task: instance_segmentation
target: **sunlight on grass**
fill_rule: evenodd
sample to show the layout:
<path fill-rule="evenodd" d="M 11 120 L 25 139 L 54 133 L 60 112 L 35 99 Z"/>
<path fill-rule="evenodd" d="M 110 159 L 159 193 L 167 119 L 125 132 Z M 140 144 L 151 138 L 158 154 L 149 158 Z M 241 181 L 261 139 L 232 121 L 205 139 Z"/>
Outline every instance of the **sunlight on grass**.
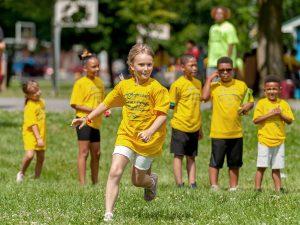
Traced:
<path fill-rule="evenodd" d="M 195 191 L 188 188 L 179 189 L 175 187 L 172 171 L 172 156 L 169 152 L 170 130 L 168 124 L 168 135 L 165 143 L 163 156 L 155 161 L 152 169 L 159 174 L 159 186 L 157 199 L 150 203 L 144 202 L 143 197 L 143 190 L 132 186 L 130 180 L 130 167 L 125 172 L 121 184 L 120 196 L 117 202 L 115 214 L 115 224 L 299 224 L 300 218 L 299 211 L 300 199 L 299 188 L 300 184 L 299 175 L 300 168 L 299 164 L 300 154 L 298 149 L 300 128 L 299 120 L 287 128 L 286 155 L 286 167 L 284 171 L 288 176 L 283 182 L 288 194 L 274 194 L 270 171 L 266 172 L 262 193 L 254 193 L 253 188 L 253 180 L 256 169 L 257 140 L 256 135 L 256 127 L 252 124 L 250 115 L 244 118 L 245 135 L 244 148 L 244 165 L 241 171 L 240 190 L 234 194 L 227 191 L 228 181 L 226 168 L 221 171 L 220 178 L 221 192 L 213 193 L 209 190 L 208 177 L 207 173 L 210 153 L 209 126 L 210 116 L 209 111 L 204 111 L 203 116 L 205 138 L 200 143 L 197 161 L 197 180 L 199 188 Z M 91 186 L 89 167 L 87 172 L 88 186 L 80 187 L 77 181 L 77 169 L 76 164 L 77 148 L 75 131 L 69 126 L 73 113 L 47 113 L 47 139 L 48 145 L 45 164 L 42 176 L 39 180 L 32 180 L 34 162 L 30 167 L 26 175 L 25 182 L 20 185 L 16 185 L 15 178 L 18 171 L 24 151 L 21 136 L 22 112 L 10 112 L 0 111 L 0 121 L 1 131 L 0 140 L 1 146 L 0 169 L 0 224 L 101 224 L 104 211 L 104 192 L 117 130 L 121 114 L 121 110 L 113 110 L 112 117 L 103 119 L 103 125 L 101 131 L 102 144 L 101 142 L 100 183 L 95 186 Z M 300 117 L 300 112 L 295 112 L 296 118 Z M 186 172 L 184 174 L 185 183 L 187 181 Z"/>

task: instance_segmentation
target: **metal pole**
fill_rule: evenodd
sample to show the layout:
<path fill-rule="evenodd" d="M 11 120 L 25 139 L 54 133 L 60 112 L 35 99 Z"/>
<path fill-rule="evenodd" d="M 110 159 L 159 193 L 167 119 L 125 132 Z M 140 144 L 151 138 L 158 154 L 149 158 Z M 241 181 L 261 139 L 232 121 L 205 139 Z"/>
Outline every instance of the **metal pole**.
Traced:
<path fill-rule="evenodd" d="M 60 25 L 56 24 L 54 26 L 54 73 L 52 77 L 52 82 L 53 94 L 56 95 L 58 94 L 57 78 L 59 77 L 60 61 L 60 45 L 61 33 L 61 29 Z"/>

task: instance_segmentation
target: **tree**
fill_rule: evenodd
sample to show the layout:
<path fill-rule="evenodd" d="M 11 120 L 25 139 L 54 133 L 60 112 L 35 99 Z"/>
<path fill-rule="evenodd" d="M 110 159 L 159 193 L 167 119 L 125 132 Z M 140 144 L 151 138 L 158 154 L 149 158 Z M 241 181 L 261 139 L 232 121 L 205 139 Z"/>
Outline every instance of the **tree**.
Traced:
<path fill-rule="evenodd" d="M 263 81 L 267 75 L 272 74 L 277 76 L 282 77 L 284 70 L 282 58 L 282 35 L 281 31 L 282 17 L 282 0 L 258 0 L 259 5 L 258 28 L 258 49 L 257 53 L 258 65 L 258 70 L 260 74 L 260 90 L 263 91 Z"/>

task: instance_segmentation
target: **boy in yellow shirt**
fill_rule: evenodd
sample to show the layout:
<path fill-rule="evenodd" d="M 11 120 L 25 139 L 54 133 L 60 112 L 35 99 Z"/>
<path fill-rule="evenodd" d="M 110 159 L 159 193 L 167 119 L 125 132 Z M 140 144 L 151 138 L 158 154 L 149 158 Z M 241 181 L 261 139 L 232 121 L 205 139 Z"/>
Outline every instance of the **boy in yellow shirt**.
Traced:
<path fill-rule="evenodd" d="M 255 188 L 257 191 L 261 191 L 261 186 L 264 173 L 267 167 L 272 167 L 272 176 L 275 187 L 275 191 L 283 191 L 281 183 L 280 170 L 284 168 L 284 156 L 285 148 L 284 141 L 286 137 L 285 132 L 285 124 L 291 124 L 294 119 L 294 117 L 289 104 L 285 101 L 279 98 L 280 90 L 280 80 L 274 76 L 268 76 L 265 81 L 264 86 L 265 98 L 259 100 L 254 111 L 253 122 L 258 125 L 258 145 L 257 168 L 255 179 Z"/>
<path fill-rule="evenodd" d="M 244 97 L 248 92 L 247 86 L 244 82 L 232 78 L 233 74 L 233 61 L 228 57 L 220 57 L 217 62 L 217 71 L 213 72 L 207 79 L 203 88 L 202 99 L 206 101 L 212 98 L 212 112 L 210 137 L 212 138 L 212 150 L 209 168 L 209 176 L 212 190 L 219 190 L 218 181 L 219 169 L 223 167 L 224 159 L 226 155 L 229 171 L 229 191 L 233 191 L 237 190 L 239 173 L 239 169 L 243 164 L 242 158 L 243 150 L 243 136 L 241 120 L 241 115 L 247 114 L 248 111 L 254 106 L 252 94 L 246 103 L 242 104 Z M 216 77 L 220 77 L 220 81 L 216 82 L 212 82 Z"/>
<path fill-rule="evenodd" d="M 25 155 L 22 161 L 21 170 L 18 172 L 16 180 L 19 183 L 23 181 L 26 171 L 35 155 L 36 153 L 37 160 L 35 168 L 35 178 L 39 178 L 41 173 L 45 155 L 46 143 L 46 121 L 45 104 L 44 100 L 40 98 L 41 91 L 37 82 L 33 80 L 28 80 L 23 86 L 23 91 L 25 94 L 26 99 L 25 100 L 24 114 L 23 131 L 22 130 L 25 153 Z"/>
<path fill-rule="evenodd" d="M 195 78 L 198 71 L 197 62 L 194 56 L 186 54 L 181 59 L 182 70 L 184 74 L 173 83 L 170 89 L 170 108 L 175 110 L 171 122 L 172 129 L 171 146 L 171 153 L 174 153 L 173 168 L 176 183 L 179 188 L 184 186 L 182 179 L 182 165 L 183 157 L 186 156 L 187 166 L 186 165 L 190 188 L 196 188 L 196 167 L 195 158 L 198 152 L 198 139 L 202 139 L 203 135 L 201 125 L 201 113 L 200 109 L 202 86 L 201 81 Z"/>

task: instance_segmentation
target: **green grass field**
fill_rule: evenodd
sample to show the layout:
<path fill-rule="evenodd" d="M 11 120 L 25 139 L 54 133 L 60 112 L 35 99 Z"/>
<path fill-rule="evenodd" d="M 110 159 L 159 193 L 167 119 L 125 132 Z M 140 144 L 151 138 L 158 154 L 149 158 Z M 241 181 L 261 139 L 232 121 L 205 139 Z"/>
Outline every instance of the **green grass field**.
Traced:
<path fill-rule="evenodd" d="M 299 176 L 300 166 L 299 140 L 300 123 L 297 119 L 293 125 L 287 127 L 286 155 L 286 167 L 283 172 L 288 175 L 283 181 L 287 194 L 278 194 L 273 191 L 273 184 L 271 179 L 270 170 L 267 171 L 263 185 L 264 191 L 260 193 L 253 192 L 253 180 L 256 169 L 256 127 L 252 124 L 250 115 L 244 118 L 245 135 L 244 140 L 244 165 L 241 170 L 240 185 L 241 190 L 232 194 L 227 191 L 228 184 L 227 169 L 221 170 L 220 183 L 222 190 L 216 193 L 209 191 L 208 174 L 208 165 L 210 152 L 209 129 L 209 111 L 204 111 L 203 116 L 205 138 L 200 143 L 197 161 L 197 180 L 199 188 L 195 191 L 188 188 L 180 189 L 175 188 L 172 170 L 172 157 L 169 152 L 170 129 L 165 143 L 163 156 L 155 161 L 152 169 L 159 174 L 158 197 L 152 202 L 148 203 L 143 200 L 143 190 L 132 186 L 130 180 L 130 171 L 129 166 L 124 174 L 121 184 L 120 194 L 116 207 L 114 224 L 258 224 L 300 224 L 300 180 Z M 120 110 L 114 110 L 112 118 L 104 119 L 102 130 L 102 155 L 100 165 L 100 184 L 92 186 L 88 174 L 89 184 L 83 188 L 78 185 L 76 161 L 77 153 L 76 135 L 74 131 L 69 125 L 73 117 L 72 113 L 47 113 L 47 143 L 48 147 L 42 177 L 38 180 L 32 179 L 35 161 L 31 165 L 27 173 L 25 182 L 21 184 L 16 184 L 15 179 L 24 153 L 21 136 L 22 112 L 10 112 L 0 111 L 0 124 L 1 130 L 0 141 L 1 145 L 0 166 L 0 224 L 101 224 L 104 211 L 104 191 L 109 168 L 117 129 L 120 121 Z M 298 111 L 295 116 L 299 118 L 300 112 Z"/>

